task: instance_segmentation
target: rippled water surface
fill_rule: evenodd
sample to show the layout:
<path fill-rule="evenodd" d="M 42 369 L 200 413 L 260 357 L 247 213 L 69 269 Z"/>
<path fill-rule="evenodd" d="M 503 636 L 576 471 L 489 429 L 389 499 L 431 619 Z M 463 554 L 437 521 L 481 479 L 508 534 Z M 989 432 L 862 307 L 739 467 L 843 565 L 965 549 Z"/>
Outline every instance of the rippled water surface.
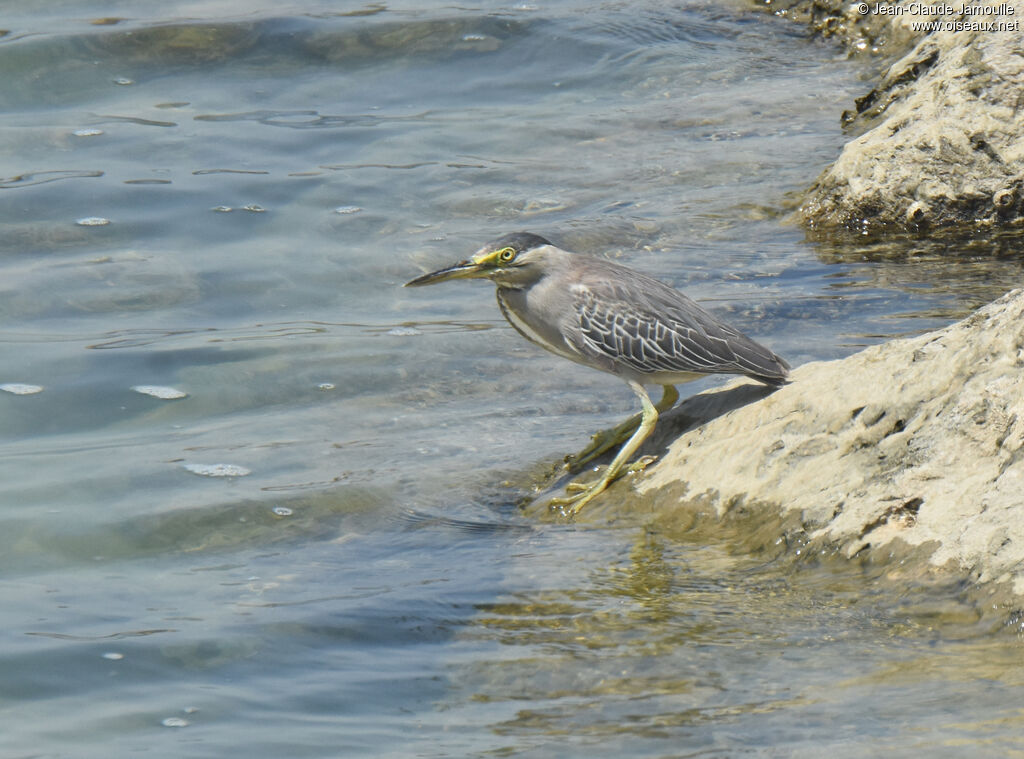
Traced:
<path fill-rule="evenodd" d="M 538 520 L 516 507 L 530 477 L 633 409 L 633 395 L 617 380 L 563 363 L 522 341 L 499 317 L 486 282 L 404 291 L 398 285 L 426 269 L 461 259 L 494 235 L 527 228 L 574 249 L 602 252 L 678 285 L 796 363 L 844 355 L 878 339 L 937 327 L 1008 289 L 1021 273 L 1014 247 L 992 240 L 937 244 L 926 240 L 810 239 L 783 220 L 795 197 L 840 150 L 839 112 L 863 89 L 862 66 L 794 26 L 728 2 L 401 4 L 222 2 L 84 2 L 0 3 L 0 585 L 0 753 L 3 757 L 220 756 L 905 756 L 1022 755 L 1024 685 L 1018 639 L 952 586 L 899 581 L 861 564 L 795 564 L 782 553 L 746 550 L 743 539 L 631 517 Z"/>

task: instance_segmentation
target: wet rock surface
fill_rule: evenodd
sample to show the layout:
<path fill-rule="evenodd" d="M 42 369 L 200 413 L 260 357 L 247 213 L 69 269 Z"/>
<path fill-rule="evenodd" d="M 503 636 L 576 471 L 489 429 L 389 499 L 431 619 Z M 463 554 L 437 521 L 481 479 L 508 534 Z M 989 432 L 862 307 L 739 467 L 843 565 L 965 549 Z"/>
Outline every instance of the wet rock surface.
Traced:
<path fill-rule="evenodd" d="M 884 55 L 904 52 L 922 35 L 912 30 L 905 16 L 874 13 L 870 12 L 875 4 L 869 3 L 869 13 L 861 13 L 858 4 L 839 0 L 755 0 L 754 7 L 807 26 L 817 34 L 840 42 L 853 55 Z M 900 1 L 888 4 L 893 6 L 905 4 Z"/>
<path fill-rule="evenodd" d="M 761 513 L 765 522 L 798 524 L 812 542 L 851 557 L 865 550 L 885 548 L 905 554 L 907 547 L 919 547 L 931 565 L 953 569 L 977 584 L 1000 583 L 1024 595 L 1024 290 L 1016 290 L 950 327 L 924 335 L 874 346 L 842 360 L 807 364 L 794 370 L 791 383 L 774 392 L 743 379 L 693 397 L 668 414 L 656 433 L 667 450 L 659 461 L 630 479 L 644 503 L 660 502 L 667 493 L 677 508 L 712 509 L 722 516 L 739 507 Z"/>

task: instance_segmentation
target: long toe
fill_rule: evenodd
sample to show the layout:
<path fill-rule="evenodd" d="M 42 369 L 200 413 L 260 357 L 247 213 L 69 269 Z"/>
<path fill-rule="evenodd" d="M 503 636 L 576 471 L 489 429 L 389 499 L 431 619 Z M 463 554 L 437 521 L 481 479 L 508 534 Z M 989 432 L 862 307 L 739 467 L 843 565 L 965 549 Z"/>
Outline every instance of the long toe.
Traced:
<path fill-rule="evenodd" d="M 560 512 L 567 516 L 573 516 L 579 513 L 582 508 L 607 488 L 609 482 L 603 478 L 590 486 L 582 486 L 582 491 L 572 496 L 552 498 L 549 502 L 551 508 L 559 507 Z"/>

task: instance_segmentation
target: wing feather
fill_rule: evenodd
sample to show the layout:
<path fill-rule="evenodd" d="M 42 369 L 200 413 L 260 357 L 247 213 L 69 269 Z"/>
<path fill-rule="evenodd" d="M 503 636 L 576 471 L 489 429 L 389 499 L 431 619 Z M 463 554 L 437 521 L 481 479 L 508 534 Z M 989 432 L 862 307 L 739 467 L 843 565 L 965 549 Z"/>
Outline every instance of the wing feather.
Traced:
<path fill-rule="evenodd" d="M 710 314 L 680 292 L 655 280 L 628 270 L 628 276 L 622 274 L 622 267 L 601 260 L 597 266 L 588 267 L 588 277 L 572 287 L 576 320 L 578 326 L 577 349 L 596 358 L 607 360 L 642 375 L 664 373 L 725 373 L 744 374 L 771 384 L 783 383 L 788 369 L 787 363 L 771 351 Z"/>

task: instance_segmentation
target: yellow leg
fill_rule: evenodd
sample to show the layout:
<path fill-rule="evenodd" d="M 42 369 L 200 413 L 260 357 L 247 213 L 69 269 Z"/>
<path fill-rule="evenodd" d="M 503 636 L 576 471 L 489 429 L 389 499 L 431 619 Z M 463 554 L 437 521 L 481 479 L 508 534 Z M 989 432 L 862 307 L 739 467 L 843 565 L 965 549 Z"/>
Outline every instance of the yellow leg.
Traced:
<path fill-rule="evenodd" d="M 614 447 L 621 445 L 631 437 L 642 421 L 642 414 L 636 414 L 614 428 L 602 431 L 594 435 L 590 444 L 577 454 L 568 456 L 566 460 L 566 468 L 570 470 L 576 470 L 601 456 Z M 662 398 L 654 407 L 660 415 L 672 408 L 679 399 L 679 394 L 674 385 L 664 385 Z"/>
<path fill-rule="evenodd" d="M 630 386 L 641 401 L 642 409 L 637 429 L 620 450 L 598 481 L 588 486 L 582 486 L 582 492 L 572 496 L 552 499 L 550 503 L 555 506 L 572 506 L 566 511 L 570 515 L 576 514 L 588 503 L 607 488 L 619 475 L 623 467 L 647 438 L 654 428 L 659 416 L 658 408 L 653 404 L 643 386 L 633 381 L 629 381 Z M 669 396 L 667 385 L 662 402 Z M 672 390 L 677 399 L 678 395 L 673 386 Z M 578 485 L 572 490 L 581 489 Z"/>

